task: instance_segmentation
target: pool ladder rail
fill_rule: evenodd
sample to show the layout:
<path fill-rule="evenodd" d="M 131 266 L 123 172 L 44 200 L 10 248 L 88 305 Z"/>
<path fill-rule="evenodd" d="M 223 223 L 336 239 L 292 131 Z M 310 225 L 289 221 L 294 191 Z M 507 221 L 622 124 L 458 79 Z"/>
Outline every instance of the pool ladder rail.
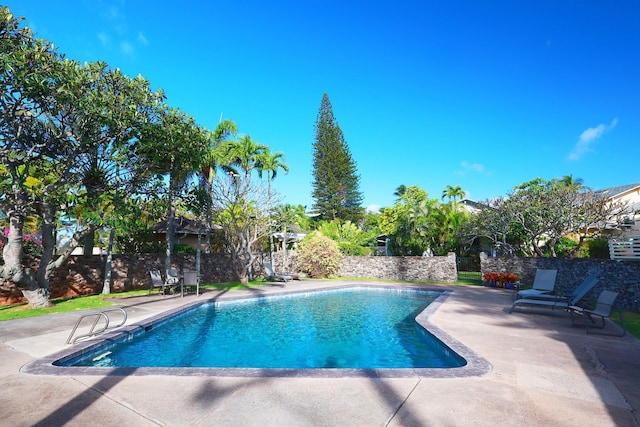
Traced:
<path fill-rule="evenodd" d="M 115 328 L 125 325 L 127 318 L 127 313 L 122 307 L 115 307 L 98 312 L 85 314 L 80 317 L 73 328 L 65 344 L 75 344 L 78 339 L 99 335 L 111 328 Z M 84 318 L 94 318 L 93 323 L 90 329 L 87 333 L 73 337 Z M 122 321 L 116 325 L 110 325 L 110 318 L 108 314 L 110 312 L 114 312 L 118 311 L 122 312 Z M 101 329 L 96 330 L 96 327 L 101 319 L 104 319 L 104 324 Z"/>

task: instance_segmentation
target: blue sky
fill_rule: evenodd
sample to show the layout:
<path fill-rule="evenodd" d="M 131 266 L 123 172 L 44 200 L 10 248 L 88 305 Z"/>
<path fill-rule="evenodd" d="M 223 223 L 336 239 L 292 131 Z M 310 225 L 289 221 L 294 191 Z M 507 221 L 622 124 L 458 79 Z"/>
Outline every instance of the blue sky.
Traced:
<path fill-rule="evenodd" d="M 221 116 L 236 121 L 240 132 L 284 155 L 291 172 L 279 175 L 273 184 L 287 203 L 311 206 L 312 152 L 314 125 L 323 93 L 327 93 L 358 169 L 365 207 L 393 206 L 395 189 L 400 185 L 418 185 L 438 199 L 447 185 L 460 185 L 474 201 L 506 195 L 514 186 L 537 177 L 549 179 L 570 175 L 596 190 L 640 181 L 640 2 L 636 0 L 428 1 L 225 1 L 82 0 L 78 1 L 11 0 L 4 2 L 15 15 L 23 16 L 37 35 L 54 43 L 67 57 L 81 61 L 102 60 L 131 76 L 141 74 L 167 93 L 167 103 L 194 116 L 197 122 L 213 130 Z"/>

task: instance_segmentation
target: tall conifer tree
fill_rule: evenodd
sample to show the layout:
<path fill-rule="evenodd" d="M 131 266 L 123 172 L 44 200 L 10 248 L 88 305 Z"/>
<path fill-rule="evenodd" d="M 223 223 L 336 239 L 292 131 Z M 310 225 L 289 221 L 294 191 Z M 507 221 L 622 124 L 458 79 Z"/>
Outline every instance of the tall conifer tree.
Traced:
<path fill-rule="evenodd" d="M 316 133 L 314 145 L 314 177 L 313 186 L 314 210 L 324 219 L 329 220 L 338 219 L 357 221 L 363 217 L 364 211 L 361 206 L 362 200 L 362 195 L 359 190 L 359 178 L 357 174 L 356 165 L 352 158 L 342 132 L 334 117 L 331 104 L 328 96 L 325 92 L 322 99 L 315 126 Z"/>

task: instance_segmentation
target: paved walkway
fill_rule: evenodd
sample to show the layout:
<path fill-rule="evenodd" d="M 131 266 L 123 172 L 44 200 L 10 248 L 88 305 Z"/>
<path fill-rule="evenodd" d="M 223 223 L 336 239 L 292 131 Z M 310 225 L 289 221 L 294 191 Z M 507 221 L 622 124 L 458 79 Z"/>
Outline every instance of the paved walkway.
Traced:
<path fill-rule="evenodd" d="M 1 426 L 147 426 L 211 426 L 552 426 L 640 426 L 640 341 L 630 336 L 586 335 L 584 329 L 572 327 L 567 314 L 560 311 L 520 311 L 508 314 L 511 299 L 508 291 L 476 287 L 442 286 L 453 292 L 428 320 L 490 363 L 491 369 L 486 375 L 460 378 L 436 378 L 416 376 L 405 378 L 310 378 L 137 375 L 37 375 L 22 373 L 23 366 L 68 347 L 64 342 L 80 313 L 53 314 L 46 317 L 0 322 L 0 378 Z M 196 296 L 164 298 L 156 295 L 122 300 L 129 314 L 128 324 L 146 319 L 194 300 Z M 218 297 L 274 293 L 300 288 L 343 285 L 347 282 L 306 281 L 263 287 L 257 290 L 228 292 Z M 615 325 L 609 324 L 603 333 L 617 332 Z M 217 293 L 209 292 L 199 299 L 213 297 Z"/>

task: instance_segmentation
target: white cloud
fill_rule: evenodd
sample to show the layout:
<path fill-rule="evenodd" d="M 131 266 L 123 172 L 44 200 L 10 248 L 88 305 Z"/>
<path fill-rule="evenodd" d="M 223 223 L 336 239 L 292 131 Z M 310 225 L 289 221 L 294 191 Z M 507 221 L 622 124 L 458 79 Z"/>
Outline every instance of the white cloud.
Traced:
<path fill-rule="evenodd" d="M 121 52 L 126 55 L 130 55 L 133 53 L 134 49 L 132 45 L 128 42 L 126 41 L 124 41 L 120 43 Z"/>
<path fill-rule="evenodd" d="M 475 163 L 470 163 L 465 160 L 461 162 L 461 164 L 462 168 L 467 171 L 470 171 L 479 173 L 483 173 L 485 168 L 483 164 Z"/>
<path fill-rule="evenodd" d="M 587 129 L 581 133 L 578 141 L 568 156 L 569 160 L 578 160 L 586 153 L 591 150 L 592 146 L 602 137 L 602 135 L 616 127 L 619 120 L 615 117 L 609 125 L 601 124 L 595 127 Z"/>
<path fill-rule="evenodd" d="M 371 213 L 379 213 L 380 209 L 380 206 L 376 204 L 371 204 L 367 206 L 366 211 L 366 212 Z"/>
<path fill-rule="evenodd" d="M 109 45 L 110 39 L 108 35 L 104 32 L 100 32 L 99 34 L 98 32 L 98 38 L 103 46 L 107 46 Z"/>
<path fill-rule="evenodd" d="M 141 32 L 138 33 L 137 42 L 141 45 L 146 46 L 148 45 L 148 41 L 144 34 Z"/>

